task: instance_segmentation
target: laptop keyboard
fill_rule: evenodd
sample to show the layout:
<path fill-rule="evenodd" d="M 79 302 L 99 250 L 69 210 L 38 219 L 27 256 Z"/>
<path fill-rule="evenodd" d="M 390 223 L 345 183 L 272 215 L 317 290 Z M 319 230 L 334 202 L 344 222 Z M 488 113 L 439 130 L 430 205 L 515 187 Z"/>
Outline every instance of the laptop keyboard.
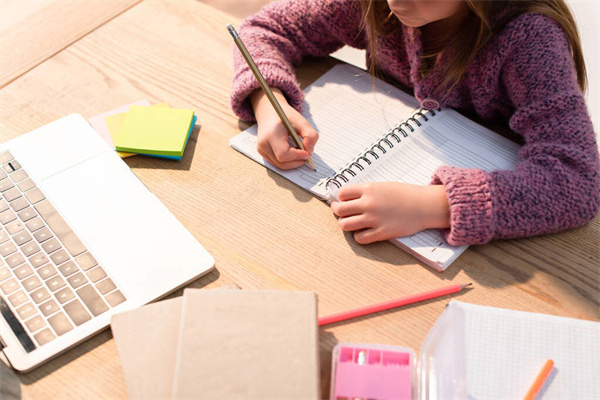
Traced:
<path fill-rule="evenodd" d="M 0 291 L 0 311 L 28 352 L 47 343 L 125 301 L 125 297 L 81 241 L 20 165 L 8 151 L 0 155 Z"/>

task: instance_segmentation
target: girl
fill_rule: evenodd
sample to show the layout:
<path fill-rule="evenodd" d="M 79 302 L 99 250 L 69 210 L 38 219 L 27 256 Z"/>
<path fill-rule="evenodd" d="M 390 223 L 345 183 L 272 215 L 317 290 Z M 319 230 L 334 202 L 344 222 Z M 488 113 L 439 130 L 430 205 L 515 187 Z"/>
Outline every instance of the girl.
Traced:
<path fill-rule="evenodd" d="M 303 95 L 294 77 L 293 68 L 305 56 L 325 56 L 346 45 L 366 50 L 368 70 L 384 74 L 413 89 L 415 97 L 428 107 L 451 107 L 464 112 L 474 113 L 486 121 L 505 122 L 524 142 L 520 155 L 522 160 L 514 171 L 486 171 L 442 166 L 437 170 L 429 187 L 390 182 L 346 185 L 338 192 L 339 200 L 330 205 L 344 231 L 352 231 L 360 244 L 409 235 L 428 228 L 445 228 L 445 238 L 451 245 L 480 244 L 498 238 L 512 238 L 551 233 L 578 226 L 594 218 L 600 206 L 600 180 L 598 147 L 582 93 L 586 85 L 585 68 L 576 27 L 572 16 L 563 0 L 494 1 L 486 0 L 387 0 L 292 0 L 271 4 L 242 23 L 240 34 L 268 83 L 272 86 L 289 119 L 303 139 L 306 152 L 289 146 L 286 131 L 239 53 L 235 52 L 235 72 L 231 97 L 232 109 L 241 118 L 258 122 L 258 152 L 271 163 L 282 169 L 296 168 L 304 163 L 318 141 L 318 134 L 300 114 Z"/>

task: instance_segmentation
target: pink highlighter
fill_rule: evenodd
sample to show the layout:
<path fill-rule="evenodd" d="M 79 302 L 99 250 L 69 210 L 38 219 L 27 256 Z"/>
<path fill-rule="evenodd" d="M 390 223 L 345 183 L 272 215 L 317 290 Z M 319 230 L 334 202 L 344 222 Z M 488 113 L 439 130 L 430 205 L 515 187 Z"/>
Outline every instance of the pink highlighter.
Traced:
<path fill-rule="evenodd" d="M 332 367 L 331 400 L 389 400 L 412 399 L 414 386 L 416 377 L 415 354 L 412 349 L 404 347 L 387 345 L 356 343 L 339 343 L 333 348 Z"/>

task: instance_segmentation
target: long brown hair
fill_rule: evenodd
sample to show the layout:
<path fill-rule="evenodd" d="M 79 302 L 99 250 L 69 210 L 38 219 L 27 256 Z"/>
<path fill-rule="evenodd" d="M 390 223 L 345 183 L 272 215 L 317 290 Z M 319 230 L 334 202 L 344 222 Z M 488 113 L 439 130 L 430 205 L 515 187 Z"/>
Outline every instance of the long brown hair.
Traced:
<path fill-rule="evenodd" d="M 450 45 L 444 49 L 427 52 L 426 48 L 422 58 L 420 71 L 423 76 L 431 67 L 442 51 L 449 51 L 449 61 L 446 72 L 446 79 L 443 85 L 456 85 L 460 80 L 477 53 L 487 42 L 495 32 L 497 32 L 515 17 L 524 13 L 537 13 L 545 15 L 553 19 L 560 25 L 567 35 L 575 65 L 579 87 L 585 92 L 587 85 L 586 69 L 579 35 L 575 21 L 572 14 L 564 0 L 464 0 L 471 11 L 453 35 L 454 39 Z M 387 35 L 399 27 L 401 23 L 392 13 L 386 1 L 376 0 L 361 0 L 361 6 L 363 14 L 363 28 L 368 33 L 371 62 L 370 66 L 371 72 L 375 72 L 377 68 L 377 37 Z M 492 27 L 492 16 L 496 15 L 502 9 L 508 10 L 500 21 L 496 21 Z"/>

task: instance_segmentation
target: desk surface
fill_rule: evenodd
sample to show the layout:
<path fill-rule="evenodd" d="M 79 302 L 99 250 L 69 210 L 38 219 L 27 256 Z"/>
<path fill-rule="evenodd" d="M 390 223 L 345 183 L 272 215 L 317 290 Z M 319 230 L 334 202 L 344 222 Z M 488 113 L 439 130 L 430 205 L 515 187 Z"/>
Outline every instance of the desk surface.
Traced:
<path fill-rule="evenodd" d="M 305 290 L 318 292 L 320 316 L 454 283 L 473 282 L 475 288 L 455 297 L 460 301 L 600 321 L 600 217 L 584 227 L 563 233 L 520 240 L 498 241 L 482 246 L 472 246 L 446 271 L 439 274 L 387 242 L 361 246 L 340 230 L 328 206 L 292 184 L 231 149 L 227 141 L 245 127 L 229 109 L 233 43 L 224 26 L 240 21 L 197 1 L 147 2 L 125 2 L 110 19 L 39 64 L 23 62 L 23 70 L 3 79 L 0 91 L 0 134 L 3 142 L 75 111 L 87 118 L 142 98 L 196 110 L 199 127 L 192 136 L 181 163 L 141 156 L 125 159 L 134 172 L 216 258 L 216 270 L 193 283 L 189 287 L 216 287 L 237 283 L 241 288 Z M 14 374 L 1 368 L 0 387 L 3 395 L 25 398 L 125 398 L 126 391 L 112 336 L 109 329 L 28 374 Z M 328 394 L 331 350 L 338 341 L 396 344 L 417 349 L 449 299 L 441 299 L 321 329 L 320 339 L 323 394 Z M 330 59 L 306 62 L 298 73 L 304 85 L 308 84 L 332 65 Z M 2 47 L 3 58 L 10 57 L 11 47 Z"/>

